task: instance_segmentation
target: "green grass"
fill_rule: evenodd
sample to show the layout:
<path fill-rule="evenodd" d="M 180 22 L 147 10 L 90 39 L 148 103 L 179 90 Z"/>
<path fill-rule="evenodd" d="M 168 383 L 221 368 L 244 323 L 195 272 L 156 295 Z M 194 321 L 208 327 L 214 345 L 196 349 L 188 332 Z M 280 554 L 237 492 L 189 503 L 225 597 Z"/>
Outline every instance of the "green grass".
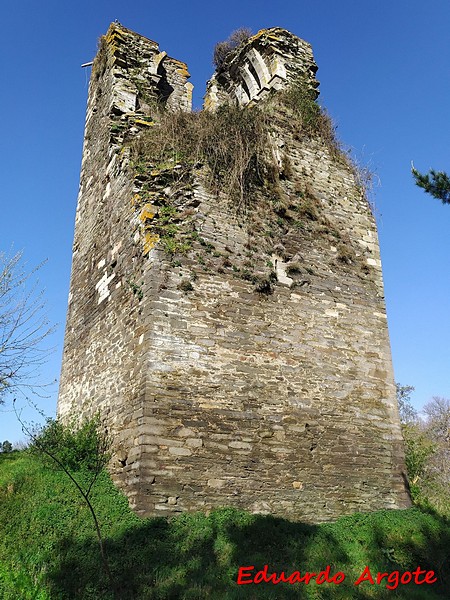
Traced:
<path fill-rule="evenodd" d="M 448 598 L 450 553 L 450 524 L 444 517 L 415 508 L 405 511 L 386 511 L 343 518 L 334 523 L 315 526 L 229 509 L 214 510 L 208 517 L 202 514 L 185 514 L 173 519 L 140 519 L 130 512 L 126 499 L 114 488 L 108 475 L 104 472 L 96 485 L 93 500 L 104 535 L 112 571 L 123 599 L 287 599 L 296 598 L 332 600 L 366 599 L 373 598 L 424 600 Z M 103 574 L 95 535 L 88 511 L 65 475 L 43 464 L 39 459 L 25 451 L 0 456 L 0 596 L 1 600 L 113 599 L 107 579 Z M 239 566 L 255 565 L 255 571 L 269 564 L 269 572 L 320 571 L 330 565 L 332 574 L 341 571 L 347 576 L 342 584 L 281 584 L 236 585 Z M 395 590 L 386 589 L 385 585 L 352 585 L 367 564 L 372 573 L 413 570 L 419 567 L 437 572 L 438 581 L 431 585 L 401 585 Z"/>

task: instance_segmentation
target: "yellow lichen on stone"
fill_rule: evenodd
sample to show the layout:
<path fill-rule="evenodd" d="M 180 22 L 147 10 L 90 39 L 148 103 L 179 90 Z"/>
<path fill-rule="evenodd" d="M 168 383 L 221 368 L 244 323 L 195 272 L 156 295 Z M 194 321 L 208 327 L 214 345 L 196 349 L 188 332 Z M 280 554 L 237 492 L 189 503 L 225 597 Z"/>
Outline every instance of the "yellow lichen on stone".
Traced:
<path fill-rule="evenodd" d="M 188 66 L 184 65 L 183 66 L 177 69 L 176 70 L 177 73 L 184 77 L 190 77 L 190 75 L 187 69 L 187 67 Z"/>
<path fill-rule="evenodd" d="M 114 62 L 115 60 L 115 55 L 118 50 L 118 46 L 112 41 L 107 39 L 106 42 L 108 50 L 113 59 Z"/>
<path fill-rule="evenodd" d="M 250 42 L 259 38 L 268 32 L 268 29 L 262 29 L 257 32 L 257 33 L 250 37 L 248 41 Z"/>
<path fill-rule="evenodd" d="M 254 35 L 249 38 L 248 42 L 251 42 L 260 38 L 261 37 L 265 36 L 271 39 L 278 41 L 280 41 L 281 38 L 277 35 L 270 31 L 270 29 L 261 29 Z"/>
<path fill-rule="evenodd" d="M 146 254 L 150 252 L 155 246 L 159 240 L 160 239 L 158 235 L 150 232 L 145 232 L 144 237 L 144 254 Z"/>
<path fill-rule="evenodd" d="M 154 125 L 154 121 L 148 121 L 141 119 L 135 119 L 134 122 L 135 124 L 139 124 L 144 125 L 148 127 L 152 127 Z"/>
<path fill-rule="evenodd" d="M 155 207 L 151 204 L 146 204 L 142 209 L 139 218 L 142 222 L 144 222 L 148 219 L 153 219 L 153 218 L 157 213 L 157 208 Z"/>
<path fill-rule="evenodd" d="M 177 73 L 187 78 L 190 77 L 190 73 L 189 73 L 187 68 L 187 64 L 181 61 L 171 58 L 170 57 L 170 62 L 174 64 L 177 67 L 176 70 Z"/>
<path fill-rule="evenodd" d="M 125 31 L 121 30 L 119 30 L 115 27 L 111 27 L 107 34 L 106 33 L 106 38 L 108 42 L 114 42 L 117 38 L 119 41 L 123 41 L 124 36 L 127 35 Z"/>
<path fill-rule="evenodd" d="M 204 109 L 209 110 L 215 108 L 217 103 L 213 101 L 213 100 L 210 95 L 206 95 L 204 99 Z"/>

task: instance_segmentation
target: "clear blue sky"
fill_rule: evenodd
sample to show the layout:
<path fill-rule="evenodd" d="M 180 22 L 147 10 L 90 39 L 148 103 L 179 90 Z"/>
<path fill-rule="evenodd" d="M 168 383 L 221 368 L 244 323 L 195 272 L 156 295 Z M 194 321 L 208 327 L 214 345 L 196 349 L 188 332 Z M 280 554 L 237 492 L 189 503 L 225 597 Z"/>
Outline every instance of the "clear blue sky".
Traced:
<path fill-rule="evenodd" d="M 33 2 L 8 2 L 3 9 L 1 44 L 2 100 L 0 250 L 22 249 L 29 266 L 48 260 L 39 277 L 46 290 L 50 318 L 59 325 L 54 342 L 57 348 L 41 377 L 45 381 L 59 376 L 71 260 L 71 251 L 87 92 L 88 70 L 79 67 L 95 56 L 97 41 L 114 19 L 155 41 L 170 55 L 188 63 L 195 94 L 195 106 L 200 107 L 206 81 L 212 73 L 211 57 L 214 44 L 242 25 L 256 31 L 264 27 L 282 26 L 311 43 L 319 69 L 321 100 L 338 125 L 339 136 L 376 174 L 380 184 L 374 190 L 382 257 L 389 324 L 396 380 L 417 387 L 412 400 L 419 408 L 434 395 L 449 397 L 450 312 L 449 308 L 450 206 L 443 206 L 413 185 L 410 173 L 411 159 L 419 169 L 450 169 L 448 142 L 450 138 L 450 2 L 446 0 L 377 0 L 290 0 L 279 2 L 232 0 L 222 3 L 199 1 L 144 2 L 136 0 L 128 5 L 122 1 Z M 23 434 L 6 406 L 0 409 L 0 439 L 20 440 Z M 47 414 L 55 415 L 56 391 L 50 399 L 37 401 Z M 38 415 L 27 410 L 24 418 L 37 421 Z"/>

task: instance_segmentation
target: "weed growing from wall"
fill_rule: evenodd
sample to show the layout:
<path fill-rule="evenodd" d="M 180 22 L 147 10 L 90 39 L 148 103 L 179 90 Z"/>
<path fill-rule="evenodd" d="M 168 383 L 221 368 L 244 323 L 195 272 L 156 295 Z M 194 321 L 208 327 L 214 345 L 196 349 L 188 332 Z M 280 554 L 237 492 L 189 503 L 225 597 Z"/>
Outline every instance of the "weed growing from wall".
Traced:
<path fill-rule="evenodd" d="M 328 148 L 331 152 L 333 157 L 337 158 L 345 156 L 336 135 L 336 130 L 331 118 L 328 114 L 316 101 L 317 93 L 305 77 L 299 77 L 294 81 L 284 90 L 279 93 L 281 104 L 285 106 L 290 112 L 293 118 L 290 120 L 291 126 L 297 130 L 300 135 L 304 135 L 321 140 Z"/>
<path fill-rule="evenodd" d="M 252 31 L 248 28 L 242 27 L 232 32 L 227 40 L 217 43 L 214 48 L 213 57 L 213 63 L 217 70 L 220 70 L 227 56 L 242 43 L 247 41 L 252 35 Z"/>
<path fill-rule="evenodd" d="M 206 167 L 206 179 L 211 190 L 217 193 L 222 191 L 230 196 L 240 209 L 247 209 L 248 195 L 254 189 L 263 186 L 272 171 L 267 157 L 268 139 L 267 119 L 259 108 L 251 107 L 244 110 L 234 105 L 223 105 L 215 113 L 204 111 L 196 113 L 172 112 L 162 112 L 157 123 L 133 143 L 135 161 L 149 160 L 157 167 L 170 164 L 183 163 Z"/>

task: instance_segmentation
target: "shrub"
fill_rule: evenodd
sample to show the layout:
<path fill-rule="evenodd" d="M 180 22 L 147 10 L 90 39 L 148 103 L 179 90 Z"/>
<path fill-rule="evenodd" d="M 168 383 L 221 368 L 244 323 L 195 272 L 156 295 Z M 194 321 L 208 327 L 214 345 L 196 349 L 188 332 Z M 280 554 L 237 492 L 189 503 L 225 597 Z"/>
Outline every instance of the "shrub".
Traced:
<path fill-rule="evenodd" d="M 90 471 L 97 474 L 106 465 L 110 458 L 108 450 L 110 443 L 108 436 L 102 432 L 101 424 L 98 415 L 77 427 L 73 424 L 64 426 L 59 420 L 48 419 L 46 425 L 33 440 L 31 449 L 39 453 L 46 455 L 51 463 L 58 462 L 70 471 Z"/>
<path fill-rule="evenodd" d="M 299 124 L 301 132 L 311 137 L 320 137 L 332 152 L 335 157 L 343 155 L 339 141 L 337 140 L 335 127 L 330 116 L 316 101 L 317 93 L 305 76 L 300 76 L 285 89 L 280 94 L 281 101 L 293 114 L 294 118 L 292 122 L 293 126 L 297 128 Z"/>
<path fill-rule="evenodd" d="M 13 451 L 13 447 L 11 443 L 7 440 L 6 440 L 0 444 L 1 452 L 4 453 L 9 453 Z"/>
<path fill-rule="evenodd" d="M 273 293 L 274 285 L 277 280 L 277 276 L 274 270 L 269 273 L 270 274 L 260 277 L 256 277 L 255 286 L 255 291 L 261 294 L 269 295 Z"/>
<path fill-rule="evenodd" d="M 426 477 L 429 466 L 430 458 L 436 453 L 436 446 L 418 424 L 409 423 L 403 426 L 402 431 L 405 443 L 405 458 L 407 470 L 411 486 L 416 486 L 419 481 Z"/>
<path fill-rule="evenodd" d="M 185 292 L 189 292 L 194 290 L 194 288 L 191 282 L 187 279 L 183 279 L 178 286 L 178 289 Z"/>
<path fill-rule="evenodd" d="M 287 265 L 286 270 L 287 275 L 294 275 L 301 274 L 302 270 L 300 263 L 296 262 L 292 262 Z"/>
<path fill-rule="evenodd" d="M 248 40 L 252 36 L 252 32 L 249 28 L 242 27 L 232 32 L 227 40 L 217 43 L 214 49 L 213 58 L 213 63 L 217 70 L 220 70 L 227 56 L 242 43 Z"/>

